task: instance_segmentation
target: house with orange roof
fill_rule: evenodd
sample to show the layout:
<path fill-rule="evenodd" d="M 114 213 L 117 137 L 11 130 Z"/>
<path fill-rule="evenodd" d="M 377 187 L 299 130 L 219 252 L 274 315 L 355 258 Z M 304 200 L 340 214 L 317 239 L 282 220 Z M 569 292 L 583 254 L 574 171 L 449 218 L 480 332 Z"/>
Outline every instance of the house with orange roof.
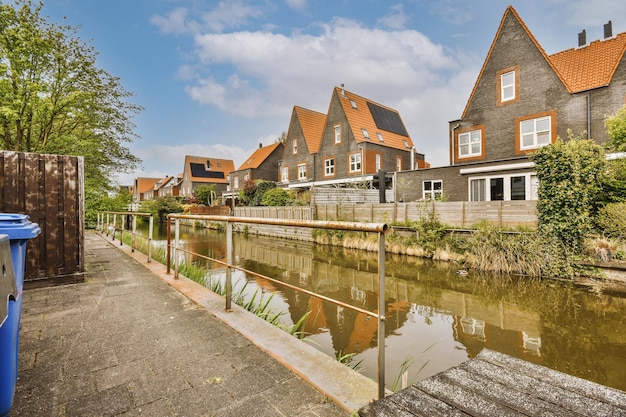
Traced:
<path fill-rule="evenodd" d="M 244 188 L 246 181 L 260 180 L 277 181 L 278 175 L 279 163 L 283 154 L 283 143 L 279 141 L 267 146 L 260 144 L 258 148 L 251 154 L 239 168 L 231 173 L 231 181 L 232 191 L 236 193 Z"/>
<path fill-rule="evenodd" d="M 396 189 L 398 202 L 443 197 L 450 201 L 537 200 L 538 181 L 528 155 L 540 148 L 555 142 L 558 137 L 567 141 L 569 129 L 576 136 L 586 131 L 586 137 L 602 144 L 609 140 L 604 124 L 606 116 L 614 113 L 626 103 L 626 32 L 613 36 L 611 21 L 604 25 L 604 38 L 587 44 L 585 31 L 579 33 L 577 47 L 549 55 L 542 47 L 513 7 L 509 6 L 505 12 L 461 117 L 449 123 L 450 165 L 397 176 Z"/>
<path fill-rule="evenodd" d="M 217 185 L 215 190 L 218 195 L 229 189 L 229 175 L 234 169 L 234 162 L 230 160 L 206 157 L 185 155 L 183 175 L 180 187 L 180 197 L 192 197 L 195 189 L 202 185 Z"/>
<path fill-rule="evenodd" d="M 134 183 L 132 187 L 133 202 L 138 202 L 146 200 L 152 199 L 153 191 L 156 183 L 162 180 L 162 178 L 157 178 L 139 177 L 134 179 Z"/>
<path fill-rule="evenodd" d="M 315 186 L 337 186 L 357 182 L 376 183 L 380 172 L 390 172 L 428 167 L 423 155 L 418 153 L 398 111 L 348 91 L 343 87 L 334 87 L 327 114 L 325 114 L 295 106 L 293 110 L 280 170 L 280 183 L 290 188 L 305 189 Z"/>

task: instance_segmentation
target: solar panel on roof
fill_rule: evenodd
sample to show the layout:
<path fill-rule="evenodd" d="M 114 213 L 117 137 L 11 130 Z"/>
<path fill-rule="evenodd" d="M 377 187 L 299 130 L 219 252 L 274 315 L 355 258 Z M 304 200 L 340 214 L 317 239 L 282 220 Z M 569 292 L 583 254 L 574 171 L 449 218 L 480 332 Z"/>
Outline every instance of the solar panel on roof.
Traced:
<path fill-rule="evenodd" d="M 224 172 L 216 171 L 210 171 L 205 169 L 205 165 L 200 163 L 190 163 L 190 167 L 191 171 L 193 177 L 200 178 L 213 178 L 224 179 L 225 177 Z"/>
<path fill-rule="evenodd" d="M 384 130 L 404 136 L 409 136 L 402 122 L 399 114 L 397 113 L 372 103 L 368 101 L 367 104 L 370 111 L 378 128 Z"/>

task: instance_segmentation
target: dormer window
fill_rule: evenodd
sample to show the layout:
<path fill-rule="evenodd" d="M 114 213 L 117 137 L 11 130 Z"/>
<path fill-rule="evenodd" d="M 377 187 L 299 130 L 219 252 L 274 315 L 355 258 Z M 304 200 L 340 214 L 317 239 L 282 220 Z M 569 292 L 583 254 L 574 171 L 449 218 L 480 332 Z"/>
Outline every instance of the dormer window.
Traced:
<path fill-rule="evenodd" d="M 349 100 L 352 108 L 354 109 L 358 109 L 356 102 L 352 99 Z"/>
<path fill-rule="evenodd" d="M 363 137 L 367 140 L 369 140 L 370 139 L 369 134 L 367 130 L 368 129 L 363 128 L 361 129 L 362 131 Z"/>

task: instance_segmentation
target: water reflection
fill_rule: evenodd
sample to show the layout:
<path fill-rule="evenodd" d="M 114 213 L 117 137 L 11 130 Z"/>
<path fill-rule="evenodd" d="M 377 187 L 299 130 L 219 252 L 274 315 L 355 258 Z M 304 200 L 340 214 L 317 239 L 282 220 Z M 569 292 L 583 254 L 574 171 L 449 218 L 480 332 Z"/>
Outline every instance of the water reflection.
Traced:
<path fill-rule="evenodd" d="M 404 256 L 388 255 L 386 261 L 386 310 L 387 385 L 390 386 L 402 362 L 410 357 L 416 358 L 409 380 L 426 377 L 456 365 L 476 355 L 484 347 L 626 391 L 626 301 L 624 294 L 611 294 L 589 291 L 570 282 L 546 282 L 502 276 L 457 275 L 453 265 L 436 263 Z M 377 310 L 377 254 L 314 245 L 300 242 L 236 235 L 233 244 L 236 261 L 242 267 L 371 311 Z M 295 324 L 306 313 L 305 329 L 312 344 L 329 355 L 356 353 L 356 360 L 363 360 L 364 374 L 376 379 L 377 323 L 375 319 L 275 284 L 241 274 L 242 279 L 251 281 L 250 290 L 257 288 L 277 294 L 272 300 L 271 306 L 286 312 L 286 320 Z M 187 249 L 221 259 L 226 259 L 224 234 L 203 229 L 187 229 L 181 235 Z"/>

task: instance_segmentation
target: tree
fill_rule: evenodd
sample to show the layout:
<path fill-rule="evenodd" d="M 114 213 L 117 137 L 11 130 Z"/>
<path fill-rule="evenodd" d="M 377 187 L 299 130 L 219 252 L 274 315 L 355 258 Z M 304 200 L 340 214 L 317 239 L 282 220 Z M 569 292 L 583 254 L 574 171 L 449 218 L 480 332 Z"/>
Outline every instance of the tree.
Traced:
<path fill-rule="evenodd" d="M 141 206 L 141 211 L 152 213 L 159 223 L 165 222 L 167 215 L 171 213 L 181 213 L 185 210 L 176 198 L 172 196 L 162 196 L 152 200 L 144 201 Z"/>
<path fill-rule="evenodd" d="M 564 142 L 560 138 L 553 144 L 537 150 L 530 158 L 535 164 L 536 173 L 540 183 L 537 207 L 540 233 L 552 235 L 561 244 L 568 254 L 580 252 L 584 235 L 592 230 L 594 220 L 602 194 L 602 177 L 605 171 L 605 161 L 603 149 L 592 141 L 579 138 L 573 138 L 570 131 L 568 141 Z"/>
<path fill-rule="evenodd" d="M 194 194 L 200 204 L 208 205 L 212 205 L 216 198 L 216 184 L 206 185 L 206 184 L 198 187 L 194 190 Z"/>
<path fill-rule="evenodd" d="M 266 191 L 263 196 L 260 202 L 262 206 L 286 206 L 291 201 L 291 197 L 288 191 L 284 189 L 280 188 L 273 188 Z"/>
<path fill-rule="evenodd" d="M 612 150 L 623 152 L 626 152 L 626 106 L 624 106 L 613 115 L 606 118 L 605 123 L 610 140 L 609 144 Z"/>
<path fill-rule="evenodd" d="M 84 156 L 86 194 L 95 194 L 95 200 L 102 198 L 113 188 L 113 176 L 118 173 L 132 171 L 140 160 L 124 145 L 137 138 L 131 118 L 142 108 L 127 101 L 133 95 L 121 86 L 119 79 L 96 66 L 96 51 L 77 37 L 77 29 L 48 22 L 40 15 L 43 4 L 27 0 L 17 0 L 11 4 L 0 4 L 0 147 L 9 150 L 29 152 Z"/>

